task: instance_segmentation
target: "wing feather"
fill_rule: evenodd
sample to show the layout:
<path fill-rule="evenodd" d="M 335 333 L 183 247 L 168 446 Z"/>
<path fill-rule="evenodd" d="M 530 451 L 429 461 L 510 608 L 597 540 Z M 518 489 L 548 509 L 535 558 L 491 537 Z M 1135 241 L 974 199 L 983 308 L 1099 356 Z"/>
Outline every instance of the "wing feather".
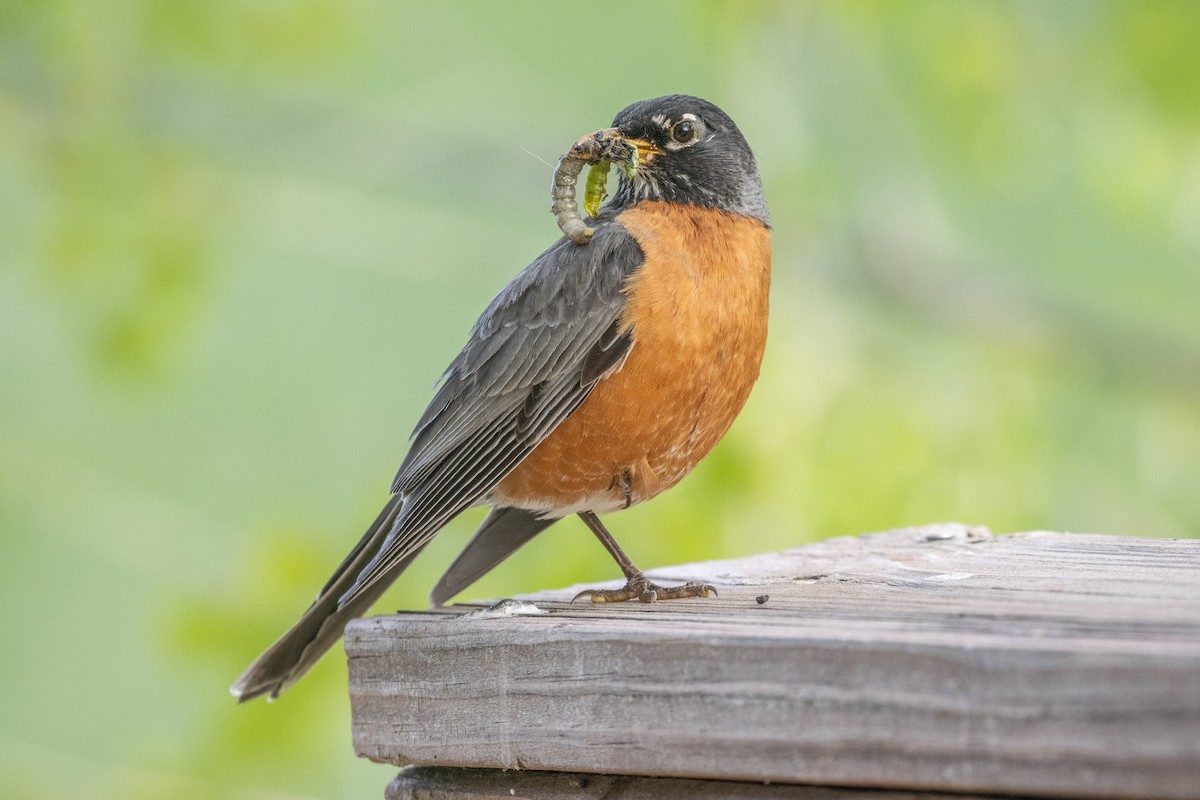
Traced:
<path fill-rule="evenodd" d="M 392 567 L 426 544 L 454 516 L 474 504 L 489 491 L 584 400 L 592 388 L 571 381 L 542 403 L 531 420 L 530 435 L 522 435 L 518 426 L 498 424 L 470 442 L 464 449 L 442 464 L 425 484 L 408 498 L 401 515 L 376 555 L 363 570 L 354 585 L 340 601 L 340 605 L 347 604 L 379 578 L 389 573 Z"/>
<path fill-rule="evenodd" d="M 497 413 L 518 406 L 530 387 L 571 369 L 619 315 L 626 301 L 622 292 L 626 278 L 642 263 L 642 249 L 618 222 L 599 222 L 593 240 L 584 248 L 562 238 L 500 292 L 476 325 L 466 346 L 447 370 L 437 396 L 414 430 L 411 448 L 397 474 L 392 491 L 412 490 L 419 481 L 409 480 L 432 462 L 441 458 Z"/>

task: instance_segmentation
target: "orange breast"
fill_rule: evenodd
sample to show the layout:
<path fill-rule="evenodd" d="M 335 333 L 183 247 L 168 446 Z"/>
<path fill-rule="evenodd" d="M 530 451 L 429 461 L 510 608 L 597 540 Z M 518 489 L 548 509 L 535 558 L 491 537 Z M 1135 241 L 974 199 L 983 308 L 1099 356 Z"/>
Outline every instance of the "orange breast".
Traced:
<path fill-rule="evenodd" d="M 490 498 L 493 503 L 566 514 L 584 510 L 604 512 L 625 506 L 627 490 L 631 504 L 644 501 L 676 484 L 717 444 L 741 409 L 759 373 L 766 338 L 771 255 L 769 229 L 759 221 L 711 209 L 645 201 L 616 218 L 641 243 L 646 263 L 629 281 L 622 327 L 635 329 L 634 344 L 622 368 L 600 381 L 585 402 L 501 482 Z"/>

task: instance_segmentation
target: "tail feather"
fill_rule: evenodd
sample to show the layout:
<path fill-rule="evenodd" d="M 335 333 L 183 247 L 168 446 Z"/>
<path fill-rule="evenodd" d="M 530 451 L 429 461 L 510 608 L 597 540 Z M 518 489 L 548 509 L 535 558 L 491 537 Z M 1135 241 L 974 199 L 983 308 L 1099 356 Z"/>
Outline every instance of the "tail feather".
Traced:
<path fill-rule="evenodd" d="M 297 623 L 256 659 L 233 684 L 230 691 L 241 703 L 265 694 L 273 698 L 305 674 L 341 636 L 347 623 L 364 613 L 420 552 L 420 548 L 410 554 L 389 571 L 389 575 L 373 584 L 368 590 L 339 609 L 338 600 L 354 583 L 360 571 L 375 553 L 393 526 L 403 506 L 403 497 L 397 494 L 388 502 L 356 546 L 338 568 L 312 604 Z"/>
<path fill-rule="evenodd" d="M 537 513 L 515 508 L 495 508 L 489 514 L 463 550 L 431 591 L 430 600 L 433 605 L 440 606 L 509 556 L 536 535 L 555 522 L 557 518 L 543 519 Z"/>

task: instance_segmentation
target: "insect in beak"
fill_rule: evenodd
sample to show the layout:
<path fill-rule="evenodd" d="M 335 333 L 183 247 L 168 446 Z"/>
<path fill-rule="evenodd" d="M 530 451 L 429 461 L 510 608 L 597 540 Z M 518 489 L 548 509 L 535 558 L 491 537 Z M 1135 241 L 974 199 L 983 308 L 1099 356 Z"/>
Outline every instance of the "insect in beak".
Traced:
<path fill-rule="evenodd" d="M 584 209 L 591 217 L 598 214 L 600 205 L 606 195 L 605 184 L 611 163 L 619 163 L 631 179 L 636 173 L 639 165 L 647 163 L 651 157 L 660 151 L 645 140 L 624 138 L 617 128 L 608 128 L 580 138 L 561 158 L 555 171 L 552 187 L 552 210 L 560 227 L 568 238 L 581 245 L 589 241 L 594 231 L 581 220 L 575 198 L 576 183 L 584 165 L 590 166 L 585 190 Z"/>

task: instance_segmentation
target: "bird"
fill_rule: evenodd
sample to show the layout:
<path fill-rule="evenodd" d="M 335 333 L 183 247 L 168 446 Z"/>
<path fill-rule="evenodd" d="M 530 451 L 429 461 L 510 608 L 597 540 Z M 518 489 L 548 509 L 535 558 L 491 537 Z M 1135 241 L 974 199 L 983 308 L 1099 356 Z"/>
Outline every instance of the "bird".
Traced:
<path fill-rule="evenodd" d="M 599 135 L 619 137 L 636 147 L 636 163 L 620 176 L 613 196 L 588 223 L 594 234 L 582 244 L 563 236 L 501 289 L 471 329 L 467 343 L 444 372 L 432 399 L 416 425 L 386 504 L 295 625 L 251 663 L 230 689 L 241 703 L 266 694 L 272 699 L 299 679 L 339 640 L 348 621 L 364 614 L 448 522 L 472 506 L 490 507 L 481 525 L 429 594 L 433 605 L 442 605 L 556 521 L 577 514 L 608 551 L 627 580 L 624 588 L 582 591 L 575 599 L 603 603 L 716 596 L 713 586 L 696 583 L 665 587 L 652 584 L 620 547 L 598 516 L 646 502 L 679 483 L 724 436 L 745 403 L 760 371 L 766 341 L 771 269 L 771 221 L 755 156 L 732 118 L 711 102 L 681 93 L 637 102 L 621 110 Z"/>

